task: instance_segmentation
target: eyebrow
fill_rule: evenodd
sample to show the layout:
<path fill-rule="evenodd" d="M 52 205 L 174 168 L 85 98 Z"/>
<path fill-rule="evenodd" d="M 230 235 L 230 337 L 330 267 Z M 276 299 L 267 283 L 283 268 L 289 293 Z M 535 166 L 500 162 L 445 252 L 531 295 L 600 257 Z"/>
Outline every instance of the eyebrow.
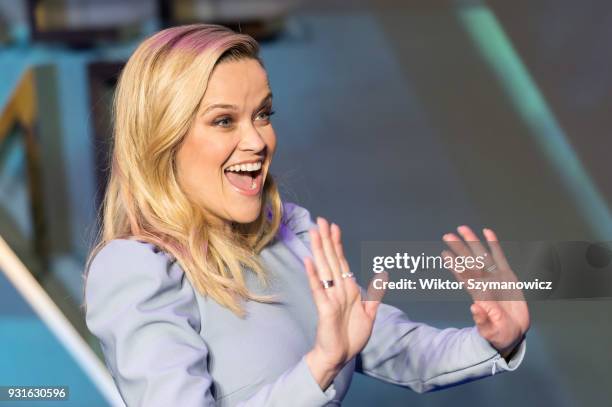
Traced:
<path fill-rule="evenodd" d="M 216 103 L 218 104 L 213 104 L 206 107 L 206 108 L 201 114 L 202 116 L 206 114 L 210 111 L 217 108 L 221 108 L 233 110 L 238 110 L 238 106 L 229 104 Z M 262 100 L 259 105 L 260 106 L 264 105 L 267 102 L 272 100 L 273 96 L 272 92 L 269 92 Z"/>

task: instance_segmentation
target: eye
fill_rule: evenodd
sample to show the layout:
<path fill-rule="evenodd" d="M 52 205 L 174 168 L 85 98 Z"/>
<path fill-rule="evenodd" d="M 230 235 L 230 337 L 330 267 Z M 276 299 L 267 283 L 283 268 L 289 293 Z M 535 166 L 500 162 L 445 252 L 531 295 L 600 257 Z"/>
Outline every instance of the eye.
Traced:
<path fill-rule="evenodd" d="M 231 124 L 231 117 L 226 116 L 215 120 L 213 123 L 213 125 L 226 128 L 230 126 Z"/>
<path fill-rule="evenodd" d="M 261 112 L 260 112 L 257 117 L 257 119 L 266 121 L 270 120 L 271 116 L 276 113 L 272 110 L 266 110 Z"/>

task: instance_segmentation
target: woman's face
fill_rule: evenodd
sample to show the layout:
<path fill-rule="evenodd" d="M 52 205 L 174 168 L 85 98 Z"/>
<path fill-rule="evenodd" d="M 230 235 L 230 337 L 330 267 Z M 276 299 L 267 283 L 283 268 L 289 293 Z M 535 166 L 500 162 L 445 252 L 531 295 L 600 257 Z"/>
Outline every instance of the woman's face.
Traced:
<path fill-rule="evenodd" d="M 225 61 L 215 66 L 202 102 L 192 127 L 177 153 L 177 167 L 179 182 L 189 196 L 201 204 L 214 221 L 220 224 L 229 222 L 248 223 L 256 220 L 261 210 L 263 185 L 269 169 L 276 144 L 276 138 L 270 119 L 272 112 L 272 97 L 265 70 L 256 59 L 242 59 L 237 61 Z"/>

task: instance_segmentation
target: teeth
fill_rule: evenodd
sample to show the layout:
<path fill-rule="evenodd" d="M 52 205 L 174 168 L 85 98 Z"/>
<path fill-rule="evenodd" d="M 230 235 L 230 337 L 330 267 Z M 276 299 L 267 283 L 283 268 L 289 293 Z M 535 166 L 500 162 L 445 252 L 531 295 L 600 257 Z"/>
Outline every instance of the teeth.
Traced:
<path fill-rule="evenodd" d="M 255 162 L 257 163 L 240 164 L 234 165 L 230 167 L 227 168 L 226 171 L 232 171 L 236 172 L 241 171 L 251 171 L 249 172 L 257 171 L 262 168 L 262 163 L 260 162 Z"/>

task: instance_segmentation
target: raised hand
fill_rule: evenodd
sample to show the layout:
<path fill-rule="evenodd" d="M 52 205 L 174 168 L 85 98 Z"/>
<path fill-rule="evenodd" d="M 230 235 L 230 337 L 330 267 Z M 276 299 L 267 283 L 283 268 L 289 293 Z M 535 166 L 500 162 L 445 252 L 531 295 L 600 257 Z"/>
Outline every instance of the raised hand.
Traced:
<path fill-rule="evenodd" d="M 530 326 L 530 317 L 526 301 L 520 291 L 512 291 L 510 300 L 506 299 L 502 300 L 495 297 L 484 299 L 475 292 L 470 292 L 474 301 L 470 308 L 474 321 L 481 336 L 488 340 L 491 344 L 504 358 L 508 358 L 524 336 Z M 470 270 L 461 273 L 451 270 L 458 280 L 464 281 L 468 278 L 486 279 L 490 277 L 505 281 L 516 281 L 516 277 L 511 269 L 501 248 L 494 232 L 489 229 L 483 229 L 483 233 L 488 243 L 490 251 L 486 249 L 472 230 L 466 226 L 461 226 L 456 229 L 461 237 L 453 233 L 446 234 L 443 238 L 450 250 L 443 251 L 442 256 L 483 256 L 486 264 L 482 270 Z"/>
<path fill-rule="evenodd" d="M 340 228 L 334 224 L 330 226 L 324 218 L 317 218 L 318 230 L 313 228 L 309 231 L 314 260 L 309 258 L 304 260 L 309 281 L 319 318 L 314 349 L 305 357 L 310 369 L 318 383 L 325 389 L 345 364 L 364 348 L 371 335 L 376 314 L 383 293 L 379 289 L 375 300 L 369 295 L 367 301 L 362 298 L 361 291 L 351 272 L 343 251 Z M 327 281 L 327 287 L 322 283 Z"/>

